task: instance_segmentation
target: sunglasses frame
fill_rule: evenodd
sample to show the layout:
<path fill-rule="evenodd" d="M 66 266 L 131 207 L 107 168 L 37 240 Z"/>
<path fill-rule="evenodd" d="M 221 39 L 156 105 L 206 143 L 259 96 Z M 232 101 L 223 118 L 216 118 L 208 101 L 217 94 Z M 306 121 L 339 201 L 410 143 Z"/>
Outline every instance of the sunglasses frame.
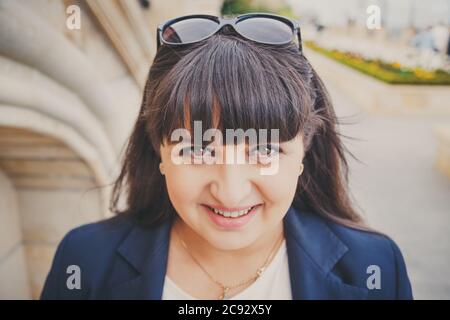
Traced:
<path fill-rule="evenodd" d="M 220 17 L 212 15 L 199 14 L 187 15 L 168 20 L 157 27 L 157 50 L 161 45 L 178 46 L 196 43 L 204 40 L 214 35 L 226 25 L 233 27 L 233 29 L 243 37 L 254 42 L 272 45 L 282 45 L 291 43 L 297 36 L 300 53 L 303 53 L 302 46 L 300 27 L 296 21 L 283 16 L 266 13 L 245 13 L 232 18 L 224 17 Z M 236 29 L 236 25 L 240 22 L 247 19 L 255 18 L 256 17 L 260 17 L 272 19 L 280 21 L 284 23 L 290 27 L 292 31 L 292 38 L 288 41 L 280 43 L 273 43 L 254 40 L 243 35 Z M 179 43 L 173 43 L 165 41 L 162 35 L 164 30 L 170 25 L 183 20 L 193 19 L 194 18 L 208 19 L 217 23 L 217 29 L 209 35 L 195 41 Z"/>

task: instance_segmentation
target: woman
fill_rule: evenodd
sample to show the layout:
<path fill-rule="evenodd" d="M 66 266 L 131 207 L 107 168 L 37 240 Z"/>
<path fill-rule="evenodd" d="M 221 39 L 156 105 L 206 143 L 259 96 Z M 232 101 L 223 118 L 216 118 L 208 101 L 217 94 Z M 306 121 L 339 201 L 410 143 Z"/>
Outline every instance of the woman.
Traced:
<path fill-rule="evenodd" d="M 115 185 L 111 208 L 119 215 L 111 219 L 77 228 L 68 233 L 59 245 L 42 294 L 44 299 L 412 299 L 412 293 L 403 258 L 397 245 L 388 237 L 369 229 L 352 206 L 347 190 L 347 165 L 337 127 L 337 120 L 325 87 L 303 54 L 299 26 L 285 17 L 263 14 L 247 14 L 234 19 L 222 19 L 204 15 L 187 16 L 168 21 L 158 29 L 158 50 L 149 74 L 139 115 L 130 139 L 121 173 Z M 126 208 L 118 208 L 119 197 L 126 195 Z M 235 161 L 235 149 L 241 161 Z M 70 270 L 79 270 L 78 278 Z M 234 130 L 235 135 L 228 135 L 229 130 Z"/>

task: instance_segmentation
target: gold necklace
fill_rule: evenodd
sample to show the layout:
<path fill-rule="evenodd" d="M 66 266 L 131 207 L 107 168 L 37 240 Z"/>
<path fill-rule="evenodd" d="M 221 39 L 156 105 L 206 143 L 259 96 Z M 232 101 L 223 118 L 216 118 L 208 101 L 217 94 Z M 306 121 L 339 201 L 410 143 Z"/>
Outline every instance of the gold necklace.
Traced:
<path fill-rule="evenodd" d="M 217 299 L 223 300 L 231 289 L 237 288 L 252 283 L 258 279 L 262 274 L 265 270 L 272 259 L 276 249 L 283 239 L 283 234 L 280 238 L 275 244 L 271 250 L 271 251 L 265 262 L 261 267 L 257 269 L 256 274 L 246 280 L 244 280 L 232 285 L 227 285 L 215 279 L 190 252 L 188 247 L 181 237 L 179 232 L 175 226 L 175 231 L 183 247 L 189 255 L 193 260 L 208 277 L 211 281 L 218 285 L 222 290 L 222 294 Z"/>

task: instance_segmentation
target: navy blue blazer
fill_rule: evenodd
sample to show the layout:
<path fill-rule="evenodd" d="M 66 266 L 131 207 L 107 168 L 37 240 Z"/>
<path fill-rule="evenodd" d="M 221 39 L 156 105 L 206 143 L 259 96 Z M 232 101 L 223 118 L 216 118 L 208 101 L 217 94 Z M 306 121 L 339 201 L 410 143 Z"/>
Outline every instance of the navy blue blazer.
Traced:
<path fill-rule="evenodd" d="M 291 207 L 283 220 L 285 233 L 292 293 L 293 299 L 412 299 L 412 291 L 403 257 L 397 245 L 389 238 L 379 234 L 357 230 L 331 222 L 317 215 L 299 211 Z M 120 216 L 79 227 L 69 232 L 59 244 L 40 299 L 161 299 L 166 271 L 171 223 L 171 219 L 155 227 L 145 228 L 135 223 L 128 217 Z M 68 289 L 67 280 L 73 273 L 68 268 L 71 264 L 79 267 L 81 279 L 81 288 Z M 373 273 L 369 266 L 378 266 L 380 285 L 375 287 L 367 285 L 368 279 Z"/>

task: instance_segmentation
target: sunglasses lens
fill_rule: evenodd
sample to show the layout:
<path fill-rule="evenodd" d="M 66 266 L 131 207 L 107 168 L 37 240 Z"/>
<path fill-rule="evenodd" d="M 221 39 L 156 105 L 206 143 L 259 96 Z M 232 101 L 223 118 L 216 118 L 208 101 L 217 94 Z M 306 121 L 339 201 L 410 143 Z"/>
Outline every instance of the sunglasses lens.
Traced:
<path fill-rule="evenodd" d="M 215 32 L 219 24 L 211 19 L 201 18 L 192 18 L 184 20 L 178 21 L 164 28 L 162 33 L 162 37 L 166 42 L 174 44 L 188 43 L 197 41 L 202 39 Z"/>
<path fill-rule="evenodd" d="M 254 41 L 272 44 L 282 44 L 287 43 L 291 41 L 293 37 L 293 28 L 286 23 L 276 19 L 261 17 L 255 17 L 243 20 L 237 23 L 236 28 L 239 33 L 245 37 Z"/>

